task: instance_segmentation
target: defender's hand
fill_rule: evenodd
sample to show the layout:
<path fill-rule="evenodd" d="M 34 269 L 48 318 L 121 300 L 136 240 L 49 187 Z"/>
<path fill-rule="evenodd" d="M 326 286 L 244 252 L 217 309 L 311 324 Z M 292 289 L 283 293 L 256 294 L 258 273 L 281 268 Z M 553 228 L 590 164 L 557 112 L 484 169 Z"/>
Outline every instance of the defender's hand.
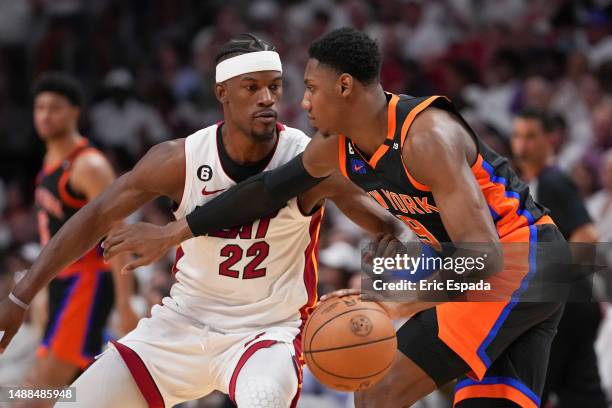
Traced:
<path fill-rule="evenodd" d="M 102 245 L 104 249 L 104 257 L 107 261 L 122 252 L 130 252 L 137 258 L 126 264 L 122 271 L 125 273 L 133 270 L 137 267 L 147 265 L 161 258 L 174 246 L 180 243 L 180 239 L 176 236 L 176 232 L 173 227 L 173 223 L 163 226 L 140 222 L 135 224 L 123 226 L 111 232 L 104 241 Z"/>
<path fill-rule="evenodd" d="M 26 311 L 6 297 L 5 299 L 0 302 L 0 353 L 3 353 L 13 337 L 16 334 L 24 319 Z"/>

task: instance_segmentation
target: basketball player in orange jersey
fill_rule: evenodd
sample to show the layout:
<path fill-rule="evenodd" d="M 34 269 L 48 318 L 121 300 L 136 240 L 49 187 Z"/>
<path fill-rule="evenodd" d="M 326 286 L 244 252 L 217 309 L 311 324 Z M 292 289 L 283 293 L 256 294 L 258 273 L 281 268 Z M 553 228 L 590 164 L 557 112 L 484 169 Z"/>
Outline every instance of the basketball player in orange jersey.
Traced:
<path fill-rule="evenodd" d="M 447 382 L 458 379 L 455 395 L 455 407 L 539 407 L 550 347 L 562 309 L 561 303 L 520 302 L 533 291 L 530 284 L 536 275 L 558 267 L 551 255 L 537 248 L 537 243 L 548 242 L 558 247 L 557 255 L 568 252 L 567 244 L 544 209 L 533 201 L 525 184 L 519 180 L 506 159 L 498 155 L 480 140 L 445 96 L 416 97 L 386 93 L 379 82 L 380 54 L 375 42 L 357 30 L 346 28 L 330 32 L 311 45 L 304 77 L 306 88 L 302 104 L 318 133 L 302 154 L 281 168 L 252 177 L 181 219 L 162 227 L 145 224 L 119 230 L 105 241 L 105 256 L 111 256 L 124 250 L 137 252 L 141 257 L 131 267 L 148 262 L 173 244 L 218 228 L 243 223 L 282 205 L 291 197 L 329 177 L 341 174 L 368 192 L 374 201 L 407 224 L 425 244 L 436 248 L 442 243 L 490 243 L 487 255 L 499 262 L 499 243 L 524 243 L 524 255 L 509 259 L 503 254 L 506 267 L 501 273 L 511 273 L 514 279 L 509 300 L 490 302 L 447 302 L 434 305 L 428 302 L 382 303 L 392 318 L 413 316 L 398 332 L 398 353 L 391 370 L 382 381 L 371 388 L 356 394 L 356 405 L 360 407 L 393 407 L 408 406 Z"/>
<path fill-rule="evenodd" d="M 170 295 L 152 309 L 151 318 L 141 320 L 136 329 L 114 344 L 76 380 L 77 405 L 87 407 L 164 407 L 201 397 L 216 389 L 228 394 L 240 408 L 284 408 L 296 406 L 301 382 L 301 329 L 316 301 L 316 257 L 323 198 L 330 198 L 350 217 L 371 232 L 392 234 L 405 229 L 397 219 L 382 210 L 354 185 L 338 174 L 261 217 L 234 228 L 214 230 L 210 234 L 183 242 L 177 254 L 176 280 Z M 145 203 L 160 195 L 168 196 L 178 204 L 174 215 L 179 219 L 240 181 L 282 165 L 301 153 L 310 140 L 302 131 L 277 123 L 278 104 L 282 94 L 282 67 L 279 56 L 271 45 L 252 35 L 242 35 L 224 44 L 217 57 L 215 94 L 223 107 L 224 121 L 209 126 L 186 138 L 162 143 L 151 149 L 131 171 L 121 177 L 107 190 L 73 216 L 50 241 L 30 270 L 14 289 L 10 298 L 0 302 L 0 330 L 7 331 L 0 343 L 5 348 L 22 321 L 25 308 L 37 291 L 63 267 L 93 246 L 109 231 L 112 223 L 123 218 Z M 242 202 L 244 208 L 258 203 Z M 69 407 L 74 403 L 66 402 L 57 405 Z"/>
<path fill-rule="evenodd" d="M 29 379 L 32 385 L 38 387 L 67 385 L 75 379 L 78 373 L 86 368 L 101 351 L 103 342 L 103 331 L 114 302 L 120 319 L 120 327 L 125 332 L 133 330 L 138 320 L 130 305 L 130 298 L 132 294 L 132 275 L 120 275 L 121 268 L 129 258 L 123 257 L 113 260 L 110 267 L 104 261 L 100 247 L 96 246 L 73 263 L 63 268 L 48 285 L 48 320 L 36 362 Z M 43 167 L 38 176 L 35 195 L 41 244 L 45 247 L 49 240 L 78 210 L 112 184 L 115 177 L 111 165 L 99 151 L 89 145 L 87 139 L 80 135 L 77 128 L 82 102 L 80 89 L 76 81 L 65 75 L 54 73 L 44 75 L 33 85 L 33 114 L 36 131 L 47 147 Z"/>

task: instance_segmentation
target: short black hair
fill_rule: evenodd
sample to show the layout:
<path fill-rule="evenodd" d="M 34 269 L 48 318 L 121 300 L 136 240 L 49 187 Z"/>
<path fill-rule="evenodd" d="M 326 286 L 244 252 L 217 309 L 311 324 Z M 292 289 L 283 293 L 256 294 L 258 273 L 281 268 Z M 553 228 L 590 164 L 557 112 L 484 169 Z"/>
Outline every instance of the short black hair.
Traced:
<path fill-rule="evenodd" d="M 381 57 L 378 45 L 374 40 L 361 31 L 348 27 L 344 27 L 332 31 L 324 35 L 312 43 L 309 49 L 309 57 L 316 59 L 321 63 L 326 65 L 334 69 L 340 73 L 348 73 L 364 84 L 369 84 L 380 79 Z"/>
<path fill-rule="evenodd" d="M 276 51 L 276 49 L 273 45 L 251 33 L 243 33 L 227 41 L 220 49 L 215 58 L 215 65 L 226 59 L 239 55 L 253 52 L 264 51 Z"/>
<path fill-rule="evenodd" d="M 49 72 L 41 75 L 35 82 L 32 87 L 32 99 L 36 98 L 37 95 L 44 92 L 52 92 L 64 96 L 73 106 L 81 107 L 83 103 L 83 95 L 81 87 L 77 81 L 72 77 L 66 74 L 57 72 Z"/>
<path fill-rule="evenodd" d="M 541 125 L 545 132 L 549 132 L 555 129 L 556 121 L 550 115 L 543 111 L 538 109 L 526 108 L 517 114 L 518 119 L 519 118 L 537 120 Z"/>

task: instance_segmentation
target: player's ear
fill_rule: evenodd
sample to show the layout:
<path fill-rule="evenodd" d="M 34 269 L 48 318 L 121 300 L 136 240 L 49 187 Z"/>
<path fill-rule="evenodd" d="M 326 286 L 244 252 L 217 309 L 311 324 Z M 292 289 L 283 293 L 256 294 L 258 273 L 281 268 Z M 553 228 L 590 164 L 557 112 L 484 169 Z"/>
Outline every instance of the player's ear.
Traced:
<path fill-rule="evenodd" d="M 221 104 L 225 103 L 227 100 L 227 88 L 226 84 L 220 83 L 216 83 L 214 87 L 214 90 L 216 98 Z"/>
<path fill-rule="evenodd" d="M 350 74 L 344 73 L 339 76 L 338 82 L 340 89 L 341 96 L 346 97 L 352 92 L 354 83 L 353 78 Z"/>

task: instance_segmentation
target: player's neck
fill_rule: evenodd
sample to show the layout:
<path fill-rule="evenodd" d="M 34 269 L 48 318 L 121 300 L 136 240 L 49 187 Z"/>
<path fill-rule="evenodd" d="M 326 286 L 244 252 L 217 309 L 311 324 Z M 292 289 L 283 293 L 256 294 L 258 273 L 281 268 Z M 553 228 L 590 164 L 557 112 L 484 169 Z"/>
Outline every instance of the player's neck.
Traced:
<path fill-rule="evenodd" d="M 72 152 L 83 138 L 78 132 L 74 131 L 62 136 L 53 138 L 46 141 L 46 148 L 47 152 L 45 160 L 47 165 L 52 164 L 57 161 L 63 160 L 68 155 Z"/>
<path fill-rule="evenodd" d="M 221 128 L 221 136 L 225 150 L 230 159 L 234 162 L 241 165 L 255 163 L 262 160 L 267 157 L 275 146 L 277 137 L 276 132 L 274 136 L 268 140 L 260 141 L 254 139 L 226 121 Z"/>
<path fill-rule="evenodd" d="M 371 92 L 365 92 L 363 96 L 359 98 L 358 105 L 351 115 L 351 120 L 347 126 L 346 130 L 342 132 L 354 142 L 362 152 L 371 157 L 383 143 L 387 136 L 388 120 L 388 103 L 384 92 L 381 86 L 377 85 Z"/>

